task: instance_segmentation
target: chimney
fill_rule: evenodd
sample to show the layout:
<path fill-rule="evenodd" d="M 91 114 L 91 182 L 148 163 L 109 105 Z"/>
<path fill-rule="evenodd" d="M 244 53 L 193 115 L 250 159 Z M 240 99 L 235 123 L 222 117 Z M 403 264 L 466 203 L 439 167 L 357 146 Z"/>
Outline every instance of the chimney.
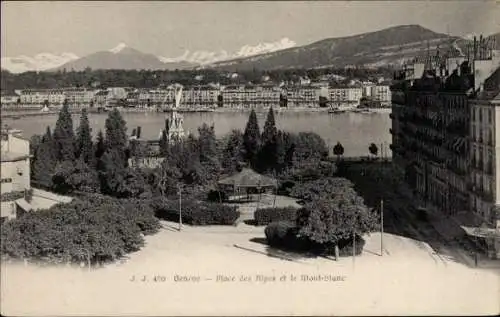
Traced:
<path fill-rule="evenodd" d="M 481 61 L 484 57 L 484 43 L 482 34 L 481 33 L 479 40 L 479 58 Z"/>
<path fill-rule="evenodd" d="M 139 139 L 141 136 L 141 126 L 138 126 L 137 129 L 137 138 Z"/>

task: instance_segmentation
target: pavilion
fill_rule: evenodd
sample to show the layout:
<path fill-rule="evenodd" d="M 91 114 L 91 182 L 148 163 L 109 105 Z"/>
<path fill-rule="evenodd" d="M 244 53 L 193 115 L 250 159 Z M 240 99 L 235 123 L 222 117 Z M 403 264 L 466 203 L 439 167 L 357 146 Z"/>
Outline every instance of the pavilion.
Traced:
<path fill-rule="evenodd" d="M 226 190 L 230 189 L 234 194 L 239 193 L 241 189 L 245 190 L 246 195 L 247 199 L 250 199 L 249 193 L 254 189 L 259 193 L 264 189 L 276 188 L 278 183 L 276 179 L 258 173 L 248 168 L 244 168 L 238 173 L 223 179 L 218 182 L 219 187 Z"/>

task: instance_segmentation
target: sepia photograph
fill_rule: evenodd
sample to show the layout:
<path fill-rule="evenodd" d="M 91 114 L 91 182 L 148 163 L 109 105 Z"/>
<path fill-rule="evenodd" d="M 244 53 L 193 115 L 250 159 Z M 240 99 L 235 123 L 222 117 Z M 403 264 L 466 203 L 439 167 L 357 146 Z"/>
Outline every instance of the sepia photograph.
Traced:
<path fill-rule="evenodd" d="M 500 1 L 393 1 L 1 1 L 1 134 L 0 315 L 5 316 L 432 316 L 500 315 Z"/>

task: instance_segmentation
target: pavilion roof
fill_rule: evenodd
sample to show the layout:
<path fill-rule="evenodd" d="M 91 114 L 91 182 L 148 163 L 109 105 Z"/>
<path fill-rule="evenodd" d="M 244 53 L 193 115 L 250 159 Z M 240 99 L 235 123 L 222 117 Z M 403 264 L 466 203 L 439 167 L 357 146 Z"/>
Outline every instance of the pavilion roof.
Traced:
<path fill-rule="evenodd" d="M 248 168 L 243 168 L 240 172 L 236 174 L 221 180 L 218 183 L 222 185 L 230 185 L 236 187 L 273 187 L 277 185 L 276 179 L 260 174 Z"/>

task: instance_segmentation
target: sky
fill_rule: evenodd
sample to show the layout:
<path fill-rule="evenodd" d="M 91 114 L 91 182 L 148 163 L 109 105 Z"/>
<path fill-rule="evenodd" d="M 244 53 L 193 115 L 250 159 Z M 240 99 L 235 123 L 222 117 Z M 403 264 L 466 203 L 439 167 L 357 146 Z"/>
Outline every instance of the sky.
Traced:
<path fill-rule="evenodd" d="M 1 56 L 35 55 L 41 53 L 56 53 L 70 52 L 82 56 L 98 51 L 110 49 L 122 42 L 141 51 L 165 57 L 181 56 L 186 50 L 193 52 L 198 50 L 235 52 L 245 45 L 276 42 L 286 38 L 298 45 L 306 44 L 326 38 L 345 36 L 378 30 L 397 25 L 408 24 L 418 24 L 437 32 L 461 36 L 481 33 L 485 35 L 500 32 L 500 2 L 476 0 L 472 1 L 398 1 L 376 2 L 367 1 L 271 2 L 103 2 L 96 1 L 88 2 L 41 2 L 1 1 Z"/>

